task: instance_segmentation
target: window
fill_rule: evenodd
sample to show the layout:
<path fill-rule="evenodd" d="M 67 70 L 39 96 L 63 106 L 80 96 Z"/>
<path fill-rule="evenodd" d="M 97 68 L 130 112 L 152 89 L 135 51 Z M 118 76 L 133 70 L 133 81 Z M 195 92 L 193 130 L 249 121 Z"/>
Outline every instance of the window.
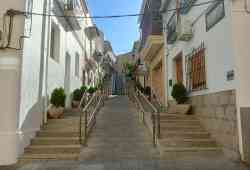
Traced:
<path fill-rule="evenodd" d="M 221 20 L 224 18 L 225 14 L 224 1 L 219 1 L 213 4 L 209 7 L 207 12 L 206 15 L 206 30 L 208 31 Z"/>
<path fill-rule="evenodd" d="M 80 57 L 78 53 L 76 53 L 75 60 L 75 76 L 78 77 L 79 77 L 80 69 Z"/>
<path fill-rule="evenodd" d="M 194 91 L 206 89 L 206 76 L 205 57 L 205 50 L 203 42 L 200 47 L 196 49 L 190 54 L 186 56 L 186 71 L 187 77 L 186 86 L 189 91 Z"/>
<path fill-rule="evenodd" d="M 50 47 L 50 57 L 56 61 L 59 62 L 60 48 L 60 31 L 57 25 L 53 23 L 52 24 L 51 30 Z"/>

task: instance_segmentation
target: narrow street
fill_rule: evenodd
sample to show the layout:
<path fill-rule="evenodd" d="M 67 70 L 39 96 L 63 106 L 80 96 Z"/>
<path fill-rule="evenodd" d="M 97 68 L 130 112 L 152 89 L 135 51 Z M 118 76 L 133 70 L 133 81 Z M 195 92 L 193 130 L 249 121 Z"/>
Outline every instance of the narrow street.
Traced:
<path fill-rule="evenodd" d="M 234 162 L 225 158 L 223 154 L 218 154 L 218 152 L 190 152 L 192 153 L 184 152 L 177 153 L 171 152 L 164 154 L 166 155 L 161 155 L 157 148 L 153 147 L 152 140 L 149 132 L 139 120 L 138 114 L 132 102 L 125 96 L 110 96 L 108 100 L 106 100 L 104 108 L 102 108 L 97 117 L 97 123 L 87 143 L 87 146 L 82 146 L 80 159 L 76 161 L 34 161 L 21 163 L 15 166 L 5 167 L 0 167 L 1 170 L 131 170 L 201 170 L 219 170 L 223 169 L 228 170 L 246 170 L 249 169 L 239 162 Z"/>
<path fill-rule="evenodd" d="M 154 160 L 159 158 L 159 154 L 157 150 L 153 147 L 152 140 L 145 127 L 139 122 L 139 118 L 133 105 L 126 96 L 114 96 L 104 104 L 106 105 L 99 114 L 97 118 L 97 122 L 96 126 L 93 131 L 88 142 L 88 146 L 82 150 L 81 156 L 81 160 L 89 160 L 94 161 L 103 160 L 107 161 L 120 160 Z"/>

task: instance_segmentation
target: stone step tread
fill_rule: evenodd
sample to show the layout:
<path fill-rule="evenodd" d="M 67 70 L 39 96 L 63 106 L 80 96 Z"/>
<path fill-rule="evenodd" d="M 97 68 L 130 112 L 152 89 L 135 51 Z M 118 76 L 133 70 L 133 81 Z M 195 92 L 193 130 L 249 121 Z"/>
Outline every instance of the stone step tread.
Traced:
<path fill-rule="evenodd" d="M 215 142 L 213 139 L 209 138 L 196 138 L 194 139 L 190 138 L 192 139 L 188 138 L 190 139 L 184 138 L 180 138 L 182 137 L 176 138 L 177 137 L 173 138 L 169 138 L 159 139 L 159 142 L 163 143 L 166 142 L 170 142 L 175 141 L 180 142 L 178 141 L 183 142 Z"/>
<path fill-rule="evenodd" d="M 160 113 L 160 116 L 165 117 L 169 117 L 167 116 L 172 117 L 187 117 L 198 118 L 194 115 L 180 114 L 176 114 L 166 113 Z"/>
<path fill-rule="evenodd" d="M 205 134 L 209 135 L 209 134 L 206 130 L 202 130 L 202 128 L 200 131 L 200 129 L 196 131 L 192 130 L 169 130 L 161 131 L 161 134 L 164 134 L 162 135 L 167 134 L 203 134 L 201 135 Z"/>
<path fill-rule="evenodd" d="M 160 127 L 162 131 L 165 130 L 163 131 L 168 130 L 186 130 L 184 129 L 189 130 L 204 130 L 204 128 L 196 126 L 162 126 Z"/>
<path fill-rule="evenodd" d="M 42 149 L 40 148 L 45 149 L 51 149 L 60 148 L 58 149 L 63 148 L 79 148 L 80 150 L 81 146 L 82 145 L 78 144 L 76 145 L 31 145 L 26 148 L 29 149 Z"/>
<path fill-rule="evenodd" d="M 162 119 L 159 121 L 169 123 L 196 123 L 200 124 L 200 122 L 197 118 L 197 120 L 189 119 Z"/>
<path fill-rule="evenodd" d="M 45 141 L 50 140 L 52 141 L 57 140 L 70 140 L 68 141 L 75 140 L 79 140 L 79 137 L 36 137 L 32 140 L 47 140 Z"/>
<path fill-rule="evenodd" d="M 21 162 L 23 160 L 78 160 L 79 158 L 79 153 L 77 154 L 73 153 L 69 154 L 42 154 L 26 153 L 24 154 L 20 157 Z"/>
<path fill-rule="evenodd" d="M 172 147 L 162 147 L 161 151 L 166 152 L 188 152 L 192 151 L 190 152 L 195 151 L 218 151 L 222 149 L 219 147 L 183 147 L 175 146 L 177 147 L 170 146 Z"/>

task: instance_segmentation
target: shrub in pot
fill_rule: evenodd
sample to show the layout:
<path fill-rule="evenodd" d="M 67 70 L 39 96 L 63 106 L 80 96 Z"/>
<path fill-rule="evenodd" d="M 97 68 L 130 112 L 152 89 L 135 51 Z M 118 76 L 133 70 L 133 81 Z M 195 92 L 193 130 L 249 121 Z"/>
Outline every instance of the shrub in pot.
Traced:
<path fill-rule="evenodd" d="M 50 101 L 51 104 L 49 108 L 48 113 L 50 118 L 60 118 L 62 117 L 64 112 L 65 102 L 66 96 L 63 88 L 57 88 L 53 90 Z"/>
<path fill-rule="evenodd" d="M 75 89 L 73 93 L 73 96 L 72 107 L 75 108 L 79 106 L 81 100 L 83 95 L 83 91 L 80 89 Z"/>
<path fill-rule="evenodd" d="M 176 100 L 177 104 L 184 104 L 188 99 L 187 95 L 187 91 L 185 87 L 182 83 L 178 83 L 174 85 L 172 92 L 172 94 L 171 94 L 174 99 Z"/>
<path fill-rule="evenodd" d="M 88 92 L 90 95 L 94 94 L 96 92 L 96 88 L 94 87 L 89 87 Z"/>
<path fill-rule="evenodd" d="M 82 93 L 83 95 L 87 90 L 88 89 L 87 86 L 81 86 L 80 91 L 81 89 Z"/>

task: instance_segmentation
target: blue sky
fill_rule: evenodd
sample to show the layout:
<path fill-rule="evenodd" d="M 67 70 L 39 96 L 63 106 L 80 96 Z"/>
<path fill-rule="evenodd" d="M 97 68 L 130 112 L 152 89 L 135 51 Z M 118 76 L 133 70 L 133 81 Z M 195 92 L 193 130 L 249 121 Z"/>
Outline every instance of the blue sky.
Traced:
<path fill-rule="evenodd" d="M 124 53 L 129 51 L 132 49 L 133 43 L 133 42 L 139 38 L 138 21 L 137 23 L 138 18 L 136 17 L 128 17 L 130 18 L 100 19 L 96 19 L 94 20 L 98 27 L 104 32 L 105 36 L 105 38 L 111 42 L 114 50 L 116 54 Z M 140 8 L 142 1 L 143 0 L 86 0 L 88 5 L 88 7 L 92 16 L 109 15 L 126 14 L 130 14 L 139 13 Z"/>

